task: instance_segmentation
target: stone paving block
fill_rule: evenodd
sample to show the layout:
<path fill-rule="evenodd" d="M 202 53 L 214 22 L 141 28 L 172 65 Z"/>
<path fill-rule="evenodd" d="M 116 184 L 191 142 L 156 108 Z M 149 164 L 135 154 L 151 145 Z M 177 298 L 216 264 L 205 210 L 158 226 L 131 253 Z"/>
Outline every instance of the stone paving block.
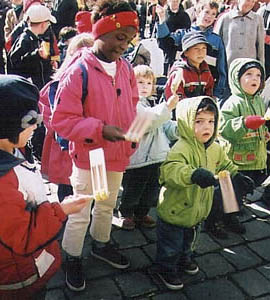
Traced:
<path fill-rule="evenodd" d="M 245 300 L 246 298 L 240 290 L 230 281 L 223 278 L 221 279 L 213 280 L 209 280 L 195 285 L 184 287 L 183 291 L 189 300 L 241 300 Z"/>
<path fill-rule="evenodd" d="M 269 237 L 270 227 L 270 226 L 268 223 L 261 221 L 254 220 L 254 221 L 249 222 L 245 223 L 246 229 L 246 233 L 244 234 L 243 235 L 244 238 L 249 241 L 253 241 L 264 238 Z"/>
<path fill-rule="evenodd" d="M 195 258 L 195 260 L 198 264 L 201 270 L 206 274 L 207 278 L 212 278 L 218 276 L 224 275 L 231 272 L 234 272 L 235 270 L 232 265 L 231 265 L 219 254 L 214 254 L 208 254 Z"/>
<path fill-rule="evenodd" d="M 148 245 L 143 247 L 143 249 L 148 256 L 149 256 L 153 263 L 154 259 L 155 261 L 156 249 L 156 244 L 150 244 Z"/>
<path fill-rule="evenodd" d="M 131 265 L 129 269 L 132 270 L 140 269 L 149 267 L 152 263 L 150 259 L 146 256 L 141 248 L 133 248 L 135 249 L 130 249 L 120 252 L 127 257 L 130 261 Z"/>
<path fill-rule="evenodd" d="M 115 230 L 112 232 L 112 236 L 115 241 L 119 244 L 119 249 L 128 248 L 145 245 L 147 244 L 147 242 L 140 230 L 136 229 L 132 231 L 127 231 L 119 229 L 120 230 Z"/>
<path fill-rule="evenodd" d="M 62 268 L 48 281 L 47 285 L 47 289 L 53 289 L 65 286 L 65 275 L 63 270 Z"/>
<path fill-rule="evenodd" d="M 207 233 L 201 233 L 199 237 L 198 244 L 197 242 L 197 247 L 195 248 L 195 252 L 198 254 L 202 254 L 215 251 L 221 248 L 219 244 L 214 241 Z"/>
<path fill-rule="evenodd" d="M 182 291 L 172 291 L 174 292 L 163 293 L 159 295 L 154 296 L 150 299 L 157 300 L 188 300 L 185 295 L 184 295 Z"/>
<path fill-rule="evenodd" d="M 256 300 L 269 300 L 270 298 L 270 294 L 268 295 L 267 295 L 260 297 L 256 298 Z"/>
<path fill-rule="evenodd" d="M 63 290 L 59 289 L 55 289 L 47 291 L 46 295 L 45 300 L 66 300 L 66 298 L 64 294 Z"/>
<path fill-rule="evenodd" d="M 115 268 L 106 263 L 91 256 L 87 259 L 83 259 L 83 269 L 85 276 L 87 280 L 97 279 L 101 277 L 108 276 L 112 276 L 119 273 L 124 271 Z"/>
<path fill-rule="evenodd" d="M 234 274 L 231 277 L 235 282 L 237 284 L 245 291 L 247 295 L 254 297 L 266 294 L 266 293 L 270 293 L 270 287 L 269 282 L 262 274 L 255 270 L 251 269 L 246 271 L 245 271 Z"/>
<path fill-rule="evenodd" d="M 263 240 L 249 243 L 248 246 L 250 248 L 258 255 L 262 258 L 267 261 L 270 261 L 270 250 L 269 252 L 270 246 L 270 238 Z"/>
<path fill-rule="evenodd" d="M 258 271 L 262 274 L 270 281 L 270 265 L 268 264 L 266 265 L 264 265 L 257 268 L 257 272 Z"/>
<path fill-rule="evenodd" d="M 241 270 L 253 267 L 258 265 L 262 263 L 262 260 L 255 254 L 245 246 L 241 245 L 242 246 L 230 247 L 232 248 L 227 248 L 220 252 L 220 254 L 226 258 L 237 270 Z"/>
<path fill-rule="evenodd" d="M 123 293 L 125 297 L 129 297 L 128 298 L 141 296 L 152 293 L 157 291 L 157 287 L 153 284 L 149 276 L 146 275 L 141 272 L 129 272 L 131 273 L 127 273 L 116 276 L 115 279 L 117 284 Z"/>
<path fill-rule="evenodd" d="M 237 234 L 227 231 L 228 235 L 228 239 L 222 240 L 223 239 L 218 239 L 214 236 L 210 235 L 213 240 L 222 247 L 219 248 L 228 247 L 229 247 L 237 245 L 244 243 L 244 238 L 239 234 Z"/>
<path fill-rule="evenodd" d="M 151 229 L 144 229 L 142 228 L 140 229 L 145 238 L 146 238 L 147 242 L 152 243 L 157 241 L 156 229 L 155 228 Z"/>
<path fill-rule="evenodd" d="M 122 300 L 122 296 L 120 291 L 119 289 L 113 280 L 109 279 L 102 279 L 100 280 L 90 281 L 86 282 L 86 288 L 84 291 L 80 292 L 73 292 L 67 289 L 65 290 L 67 297 L 68 300 Z"/>

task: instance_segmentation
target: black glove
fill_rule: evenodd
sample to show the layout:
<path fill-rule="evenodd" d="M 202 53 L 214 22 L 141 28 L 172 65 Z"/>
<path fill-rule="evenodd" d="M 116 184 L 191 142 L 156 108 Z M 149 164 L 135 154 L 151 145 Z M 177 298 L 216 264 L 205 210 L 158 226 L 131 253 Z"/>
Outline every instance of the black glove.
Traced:
<path fill-rule="evenodd" d="M 253 180 L 249 177 L 239 172 L 234 176 L 232 180 L 234 185 L 237 190 L 241 190 L 241 192 L 245 195 L 249 193 L 249 194 L 253 194 L 255 188 L 255 184 Z"/>
<path fill-rule="evenodd" d="M 192 173 L 191 180 L 194 183 L 198 185 L 202 188 L 206 188 L 213 185 L 215 186 L 218 185 L 218 181 L 219 180 L 215 179 L 214 174 L 210 171 L 204 168 L 198 168 Z"/>

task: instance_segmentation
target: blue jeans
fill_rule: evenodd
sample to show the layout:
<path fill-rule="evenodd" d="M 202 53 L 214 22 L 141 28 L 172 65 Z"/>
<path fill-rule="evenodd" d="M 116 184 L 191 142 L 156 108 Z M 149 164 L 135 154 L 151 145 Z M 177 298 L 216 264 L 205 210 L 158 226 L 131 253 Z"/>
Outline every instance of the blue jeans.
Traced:
<path fill-rule="evenodd" d="M 170 224 L 158 218 L 157 221 L 157 230 L 156 228 L 157 236 L 157 248 L 155 264 L 163 270 L 167 272 L 172 272 L 176 273 L 179 268 L 179 260 L 184 257 L 189 257 L 191 256 L 200 231 L 200 225 L 190 228 L 186 228 Z"/>

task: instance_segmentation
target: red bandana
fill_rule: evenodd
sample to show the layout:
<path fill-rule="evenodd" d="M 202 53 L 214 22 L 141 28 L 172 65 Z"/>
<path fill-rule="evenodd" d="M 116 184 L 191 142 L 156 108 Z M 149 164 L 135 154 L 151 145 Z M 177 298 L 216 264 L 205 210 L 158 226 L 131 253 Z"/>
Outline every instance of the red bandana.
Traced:
<path fill-rule="evenodd" d="M 93 26 L 92 30 L 92 34 L 95 40 L 100 36 L 106 33 L 108 33 L 118 29 L 122 27 L 131 26 L 135 27 L 138 32 L 139 28 L 139 22 L 138 17 L 136 12 L 132 11 L 124 11 L 126 12 L 121 12 L 110 15 L 103 17 L 96 22 Z"/>

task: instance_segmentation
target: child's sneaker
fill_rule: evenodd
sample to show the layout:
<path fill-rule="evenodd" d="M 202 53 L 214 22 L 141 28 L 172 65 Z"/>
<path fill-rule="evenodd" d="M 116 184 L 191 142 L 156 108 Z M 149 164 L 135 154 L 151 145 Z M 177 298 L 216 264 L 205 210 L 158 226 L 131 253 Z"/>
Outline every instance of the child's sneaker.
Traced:
<path fill-rule="evenodd" d="M 239 234 L 243 234 L 246 233 L 246 229 L 244 225 L 242 224 L 241 223 L 236 215 L 230 214 L 226 214 L 224 220 L 225 229 L 232 232 Z"/>
<path fill-rule="evenodd" d="M 121 228 L 125 230 L 134 230 L 135 228 L 135 223 L 133 217 L 122 217 L 123 219 L 122 226 Z"/>
<path fill-rule="evenodd" d="M 224 224 L 220 222 L 216 222 L 210 227 L 206 227 L 207 232 L 208 232 L 218 239 L 220 239 L 224 240 L 228 239 L 228 234 L 225 230 L 224 228 Z"/>
<path fill-rule="evenodd" d="M 98 247 L 95 242 L 94 243 L 93 241 L 91 255 L 109 264 L 115 268 L 120 269 L 125 269 L 129 267 L 130 265 L 129 261 L 124 256 L 120 254 L 110 242 L 101 247 Z"/>
<path fill-rule="evenodd" d="M 186 273 L 190 275 L 194 275 L 198 273 L 199 272 L 199 268 L 197 264 L 193 261 L 192 260 L 189 256 L 183 256 L 180 260 L 179 264 L 181 269 L 182 270 Z"/>
<path fill-rule="evenodd" d="M 78 291 L 76 292 L 83 291 L 85 288 L 85 281 L 82 269 L 82 259 L 78 257 L 67 256 L 66 265 L 66 269 L 65 273 L 66 277 L 66 284 L 69 289 L 73 291 Z"/>
<path fill-rule="evenodd" d="M 165 285 L 168 289 L 173 290 L 178 290 L 182 289 L 184 285 L 183 283 L 177 274 L 178 273 L 170 272 L 158 272 L 157 275 Z"/>
<path fill-rule="evenodd" d="M 155 221 L 151 216 L 147 215 L 142 217 L 137 217 L 135 216 L 134 220 L 137 226 L 140 226 L 146 228 L 154 228 L 156 226 L 156 222 Z"/>

